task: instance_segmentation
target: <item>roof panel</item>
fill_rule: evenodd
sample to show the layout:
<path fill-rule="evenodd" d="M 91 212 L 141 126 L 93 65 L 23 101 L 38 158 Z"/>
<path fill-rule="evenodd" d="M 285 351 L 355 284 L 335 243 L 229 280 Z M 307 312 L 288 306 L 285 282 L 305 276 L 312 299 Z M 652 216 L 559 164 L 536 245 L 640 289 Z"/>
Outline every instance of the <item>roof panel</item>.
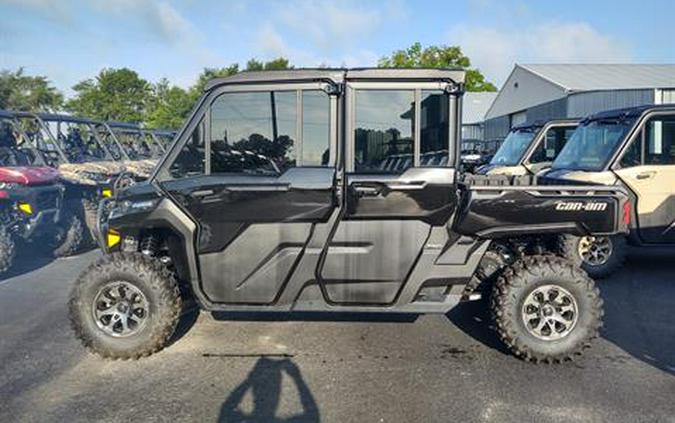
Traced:
<path fill-rule="evenodd" d="M 519 66 L 569 91 L 587 91 L 624 89 L 675 88 L 675 64 L 524 64 Z"/>
<path fill-rule="evenodd" d="M 487 111 L 490 107 L 497 96 L 498 92 L 465 92 L 462 105 L 462 124 L 474 124 L 483 122 Z"/>

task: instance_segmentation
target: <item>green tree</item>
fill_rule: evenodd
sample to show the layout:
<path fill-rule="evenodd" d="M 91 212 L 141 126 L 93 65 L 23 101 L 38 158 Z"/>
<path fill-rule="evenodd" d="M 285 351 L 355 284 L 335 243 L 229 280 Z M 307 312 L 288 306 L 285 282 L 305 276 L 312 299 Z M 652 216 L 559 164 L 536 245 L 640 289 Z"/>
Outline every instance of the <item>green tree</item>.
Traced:
<path fill-rule="evenodd" d="M 460 47 L 443 45 L 435 46 L 430 46 L 425 48 L 418 42 L 403 50 L 398 50 L 394 52 L 389 56 L 381 58 L 378 63 L 378 67 L 407 68 L 460 68 L 466 70 L 466 77 L 465 86 L 467 91 L 497 91 L 496 86 L 487 80 L 478 69 L 471 68 L 471 63 L 469 58 L 463 54 Z"/>
<path fill-rule="evenodd" d="M 147 126 L 153 128 L 178 129 L 187 118 L 193 106 L 194 102 L 189 92 L 179 87 L 171 85 L 167 79 L 162 79 L 152 87 L 152 94 L 148 105 L 148 109 L 144 121 Z"/>
<path fill-rule="evenodd" d="M 25 111 L 55 111 L 59 110 L 63 102 L 63 95 L 54 87 L 51 84 L 47 77 L 41 76 L 31 76 L 25 75 L 23 67 L 15 71 L 4 70 L 0 71 L 0 108 L 7 109 Z"/>
<path fill-rule="evenodd" d="M 94 79 L 88 79 L 80 82 L 74 86 L 75 96 L 67 102 L 66 109 L 78 115 L 85 116 L 95 119 L 134 122 L 139 122 L 144 120 L 148 105 L 152 97 L 152 87 L 150 83 L 142 78 L 134 71 L 127 68 L 115 69 L 107 68 L 102 70 Z"/>
<path fill-rule="evenodd" d="M 265 62 L 258 61 L 256 58 L 251 59 L 247 62 L 246 71 L 278 70 L 284 70 L 294 68 L 289 63 L 288 59 L 281 57 Z"/>
<path fill-rule="evenodd" d="M 205 68 L 199 76 L 195 84 L 190 89 L 190 95 L 195 102 L 203 92 L 206 84 L 211 79 L 230 76 L 239 72 L 239 64 L 233 64 L 229 66 L 221 68 Z"/>

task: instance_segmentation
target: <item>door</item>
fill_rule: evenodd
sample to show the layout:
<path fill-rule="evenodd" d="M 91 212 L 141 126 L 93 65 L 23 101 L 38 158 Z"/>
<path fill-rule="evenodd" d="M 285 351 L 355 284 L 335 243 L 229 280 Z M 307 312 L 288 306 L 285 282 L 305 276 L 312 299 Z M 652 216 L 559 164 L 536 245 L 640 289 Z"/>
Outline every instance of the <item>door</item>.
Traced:
<path fill-rule="evenodd" d="M 273 304 L 278 297 L 299 258 L 315 224 L 327 221 L 337 204 L 335 185 L 335 159 L 331 151 L 331 121 L 334 117 L 335 101 L 319 88 L 297 89 L 291 86 L 284 90 L 260 90 L 245 92 L 224 92 L 212 98 L 201 120 L 171 167 L 172 178 L 161 184 L 189 214 L 199 227 L 197 250 L 203 291 L 212 302 L 238 304 Z"/>
<path fill-rule="evenodd" d="M 432 227 L 446 224 L 453 212 L 456 202 L 455 192 L 454 149 L 450 134 L 457 129 L 450 122 L 450 95 L 438 89 L 409 88 L 404 85 L 371 83 L 367 84 L 351 83 L 347 89 L 347 111 L 345 201 L 344 212 L 335 229 L 319 274 L 323 292 L 329 302 L 343 304 L 372 304 L 381 305 L 393 303 L 413 268 L 429 236 Z M 427 157 L 438 157 L 438 160 L 422 160 Z"/>
<path fill-rule="evenodd" d="M 620 162 L 620 169 L 616 171 L 617 175 L 637 195 L 637 217 L 640 236 L 645 243 L 675 243 L 675 115 L 658 115 L 648 119 L 625 151 Z"/>

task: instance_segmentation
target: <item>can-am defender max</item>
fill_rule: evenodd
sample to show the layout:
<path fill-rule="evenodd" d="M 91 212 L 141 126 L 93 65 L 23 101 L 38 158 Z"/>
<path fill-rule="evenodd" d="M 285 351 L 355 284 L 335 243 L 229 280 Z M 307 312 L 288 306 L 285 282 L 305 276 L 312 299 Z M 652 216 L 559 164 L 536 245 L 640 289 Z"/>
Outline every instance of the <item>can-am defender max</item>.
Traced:
<path fill-rule="evenodd" d="M 123 163 L 115 160 L 113 155 L 99 137 L 97 127 L 100 123 L 88 119 L 65 115 L 21 112 L 16 114 L 32 143 L 43 155 L 48 165 L 58 169 L 62 180 L 66 188 L 65 197 L 65 205 L 71 214 L 83 220 L 92 240 L 96 238 L 97 221 L 96 221 L 98 206 L 101 199 L 111 197 L 116 179 L 126 171 Z"/>
<path fill-rule="evenodd" d="M 675 247 L 675 105 L 650 106 L 608 111 L 591 116 L 584 120 L 544 177 L 551 184 L 603 184 L 622 187 L 628 191 L 633 207 L 626 219 L 632 222 L 629 236 L 577 236 L 567 235 L 561 238 L 560 253 L 581 265 L 592 277 L 605 277 L 620 268 L 624 261 L 628 244 L 639 247 Z"/>
<path fill-rule="evenodd" d="M 601 324 L 602 302 L 592 280 L 574 264 L 558 256 L 530 255 L 517 247 L 532 233 L 612 234 L 626 230 L 621 215 L 627 198 L 619 187 L 539 187 L 522 178 L 512 185 L 495 185 L 489 176 L 470 176 L 463 180 L 457 170 L 464 71 L 405 69 L 327 69 L 244 73 L 210 82 L 194 111 L 149 180 L 120 191 L 100 230 L 105 255 L 77 277 L 68 307 L 74 331 L 88 349 L 104 357 L 129 359 L 150 355 L 166 346 L 177 324 L 183 298 L 192 295 L 204 310 L 251 311 L 286 311 L 446 313 L 459 303 L 492 291 L 492 306 L 499 335 L 515 354 L 532 361 L 562 361 L 580 353 L 596 335 Z M 409 167 L 383 172 L 382 164 L 391 156 L 413 153 Z M 427 153 L 449 154 L 446 166 L 424 165 L 421 159 Z"/>
<path fill-rule="evenodd" d="M 549 168 L 568 140 L 578 125 L 579 120 L 566 119 L 564 120 L 552 120 L 548 122 L 523 125 L 512 128 L 497 151 L 488 163 L 475 169 L 477 174 L 492 175 L 507 175 L 511 176 L 528 175 L 535 175 L 544 170 Z"/>
<path fill-rule="evenodd" d="M 46 166 L 41 160 L 38 153 L 31 148 L 12 113 L 0 110 L 0 274 L 4 273 L 12 266 L 19 246 L 25 244 L 49 245 L 57 257 L 71 254 L 79 248 L 84 231 L 83 227 L 62 212 L 64 186 L 59 183 L 59 176 L 56 170 Z"/>

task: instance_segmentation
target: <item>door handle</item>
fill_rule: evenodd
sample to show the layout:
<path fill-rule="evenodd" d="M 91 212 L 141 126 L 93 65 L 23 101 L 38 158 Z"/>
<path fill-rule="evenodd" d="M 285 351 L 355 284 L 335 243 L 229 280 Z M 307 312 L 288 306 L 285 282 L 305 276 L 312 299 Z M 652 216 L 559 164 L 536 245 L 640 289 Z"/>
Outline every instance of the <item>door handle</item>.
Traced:
<path fill-rule="evenodd" d="M 251 184 L 247 185 L 235 185 L 227 186 L 227 191 L 231 191 L 235 192 L 239 191 L 258 192 L 282 192 L 289 191 L 290 187 L 290 184 Z"/>
<path fill-rule="evenodd" d="M 209 196 L 214 194 L 214 191 L 210 189 L 206 190 L 200 190 L 190 193 L 190 196 L 195 197 L 204 197 Z"/>
<path fill-rule="evenodd" d="M 639 174 L 635 177 L 639 180 L 644 180 L 653 178 L 655 176 L 656 172 L 652 171 L 647 171 Z"/>
<path fill-rule="evenodd" d="M 372 185 L 355 185 L 353 188 L 359 197 L 372 196 L 377 196 L 381 193 L 382 189 L 381 187 Z"/>

